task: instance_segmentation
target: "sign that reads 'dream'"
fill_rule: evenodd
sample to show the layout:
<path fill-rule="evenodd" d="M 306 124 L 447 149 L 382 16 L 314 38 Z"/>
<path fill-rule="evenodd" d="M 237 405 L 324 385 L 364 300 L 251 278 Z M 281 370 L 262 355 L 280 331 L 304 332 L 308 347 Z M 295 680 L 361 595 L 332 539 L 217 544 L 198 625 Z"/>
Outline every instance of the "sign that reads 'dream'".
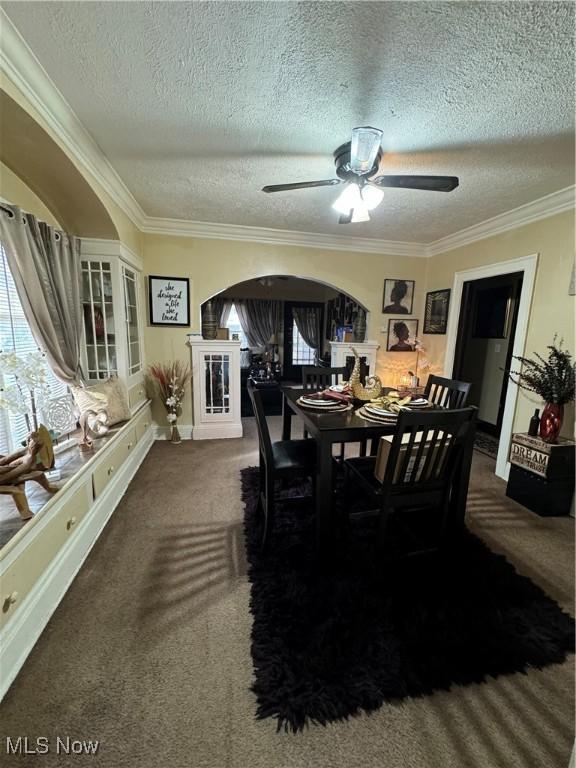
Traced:
<path fill-rule="evenodd" d="M 190 323 L 189 316 L 189 279 L 185 278 L 154 276 L 150 275 L 148 279 L 149 285 L 149 319 L 151 325 L 183 326 L 188 327 Z"/>

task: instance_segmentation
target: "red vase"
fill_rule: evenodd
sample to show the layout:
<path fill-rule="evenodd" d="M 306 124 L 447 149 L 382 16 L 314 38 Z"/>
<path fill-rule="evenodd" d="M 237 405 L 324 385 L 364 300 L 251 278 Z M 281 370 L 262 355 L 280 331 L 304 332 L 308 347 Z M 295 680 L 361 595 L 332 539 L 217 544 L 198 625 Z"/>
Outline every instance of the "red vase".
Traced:
<path fill-rule="evenodd" d="M 563 405 L 548 403 L 544 407 L 540 421 L 539 435 L 542 440 L 548 443 L 555 443 L 559 435 L 563 421 L 564 409 Z"/>

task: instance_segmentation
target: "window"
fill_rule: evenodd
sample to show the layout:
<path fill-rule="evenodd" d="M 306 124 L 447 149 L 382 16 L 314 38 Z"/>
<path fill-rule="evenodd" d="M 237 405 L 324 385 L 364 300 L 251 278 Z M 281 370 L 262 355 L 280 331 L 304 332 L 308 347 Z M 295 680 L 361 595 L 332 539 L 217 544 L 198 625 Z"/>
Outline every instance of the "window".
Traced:
<path fill-rule="evenodd" d="M 5 252 L 0 243 L 0 351 L 15 351 L 19 353 L 35 352 L 38 348 L 24 314 L 22 306 L 18 297 L 13 279 L 8 267 Z M 24 415 L 14 415 L 5 410 L 0 410 L 0 454 L 5 454 L 17 449 L 28 434 L 28 427 Z M 56 378 L 46 362 L 47 380 L 52 397 L 61 397 L 67 393 L 67 386 Z M 3 378 L 0 371 L 0 384 L 11 386 L 15 383 L 9 375 Z"/>
<path fill-rule="evenodd" d="M 307 345 L 300 333 L 297 327 L 295 320 L 293 320 L 292 351 L 292 365 L 315 365 L 316 359 L 316 350 Z"/>
<path fill-rule="evenodd" d="M 241 348 L 244 349 L 249 347 L 247 338 L 241 326 L 235 305 L 233 303 L 228 318 L 226 325 L 230 332 L 230 339 L 233 333 L 237 334 L 241 342 Z"/>

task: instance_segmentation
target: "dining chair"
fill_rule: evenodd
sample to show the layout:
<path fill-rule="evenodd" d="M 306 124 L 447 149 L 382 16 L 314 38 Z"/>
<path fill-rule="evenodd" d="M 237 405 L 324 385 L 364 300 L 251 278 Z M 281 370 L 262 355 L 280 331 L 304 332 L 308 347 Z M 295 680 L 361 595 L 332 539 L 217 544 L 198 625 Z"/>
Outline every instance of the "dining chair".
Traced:
<path fill-rule="evenodd" d="M 353 486 L 358 487 L 369 502 L 369 509 L 349 512 L 348 518 L 369 514 L 378 516 L 378 549 L 386 554 L 390 530 L 390 520 L 394 519 L 397 528 L 391 533 L 398 534 L 398 527 L 404 536 L 412 541 L 412 547 L 403 552 L 397 551 L 395 556 L 419 554 L 441 548 L 445 541 L 449 526 L 450 494 L 455 475 L 459 470 L 462 453 L 474 438 L 477 410 L 474 406 L 463 409 L 421 412 L 400 412 L 394 435 L 381 437 L 381 451 L 378 457 L 349 458 L 345 462 L 344 509 L 349 511 Z"/>
<path fill-rule="evenodd" d="M 260 391 L 249 384 L 247 388 L 251 400 L 256 421 L 259 441 L 259 456 L 260 484 L 258 502 L 258 512 L 263 518 L 261 545 L 262 550 L 267 549 L 274 523 L 275 504 L 281 498 L 283 503 L 300 501 L 307 497 L 303 496 L 293 497 L 280 497 L 277 493 L 279 481 L 288 478 L 311 478 L 313 493 L 315 486 L 316 445 L 314 440 L 290 440 L 272 441 L 263 407 Z"/>
<path fill-rule="evenodd" d="M 348 369 L 344 367 L 302 366 L 302 385 L 305 390 L 312 389 L 316 390 L 328 388 L 330 386 L 348 378 Z M 345 444 L 341 443 L 339 449 L 339 458 L 343 461 L 345 453 Z M 308 438 L 308 432 L 304 427 L 303 434 L 303 438 Z"/>
<path fill-rule="evenodd" d="M 347 367 L 302 366 L 302 387 L 305 389 L 324 389 L 334 384 L 338 384 L 341 380 L 347 378 Z"/>
<path fill-rule="evenodd" d="M 425 388 L 424 397 L 436 405 L 449 409 L 460 409 L 465 408 L 471 384 L 466 382 L 430 375 Z"/>

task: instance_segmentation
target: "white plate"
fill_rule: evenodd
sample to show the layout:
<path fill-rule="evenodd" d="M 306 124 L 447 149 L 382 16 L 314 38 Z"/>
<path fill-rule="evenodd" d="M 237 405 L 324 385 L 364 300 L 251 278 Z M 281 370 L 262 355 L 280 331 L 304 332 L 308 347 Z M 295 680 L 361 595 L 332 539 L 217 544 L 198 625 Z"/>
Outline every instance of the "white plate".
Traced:
<path fill-rule="evenodd" d="M 298 402 L 317 407 L 325 408 L 326 407 L 335 407 L 346 406 L 348 403 L 339 402 L 335 400 L 330 401 L 326 400 L 316 400 L 303 397 L 298 398 Z"/>
<path fill-rule="evenodd" d="M 297 402 L 301 407 L 307 409 L 315 410 L 319 413 L 334 413 L 343 412 L 351 409 L 353 407 L 350 405 L 337 405 L 328 407 L 318 408 L 314 405 L 310 405 L 302 402 Z"/>
<path fill-rule="evenodd" d="M 340 393 L 344 391 L 346 387 L 346 385 L 338 384 L 336 385 L 332 385 L 328 388 L 334 392 L 338 392 Z"/>
<path fill-rule="evenodd" d="M 373 405 L 368 404 L 363 407 L 367 410 L 377 415 L 398 418 L 398 413 L 386 410 L 386 409 L 378 407 Z"/>
<path fill-rule="evenodd" d="M 389 411 L 385 411 L 381 409 L 375 409 L 369 405 L 365 405 L 360 409 L 373 414 L 381 418 L 392 418 L 397 419 L 399 414 L 395 412 Z"/>
<path fill-rule="evenodd" d="M 392 425 L 397 422 L 397 418 L 384 417 L 378 416 L 365 410 L 364 408 L 361 408 L 355 413 L 360 417 L 373 423 L 386 424 Z"/>
<path fill-rule="evenodd" d="M 299 402 L 320 407 L 332 407 L 335 405 L 341 405 L 335 400 L 322 400 L 303 397 L 299 398 Z"/>

